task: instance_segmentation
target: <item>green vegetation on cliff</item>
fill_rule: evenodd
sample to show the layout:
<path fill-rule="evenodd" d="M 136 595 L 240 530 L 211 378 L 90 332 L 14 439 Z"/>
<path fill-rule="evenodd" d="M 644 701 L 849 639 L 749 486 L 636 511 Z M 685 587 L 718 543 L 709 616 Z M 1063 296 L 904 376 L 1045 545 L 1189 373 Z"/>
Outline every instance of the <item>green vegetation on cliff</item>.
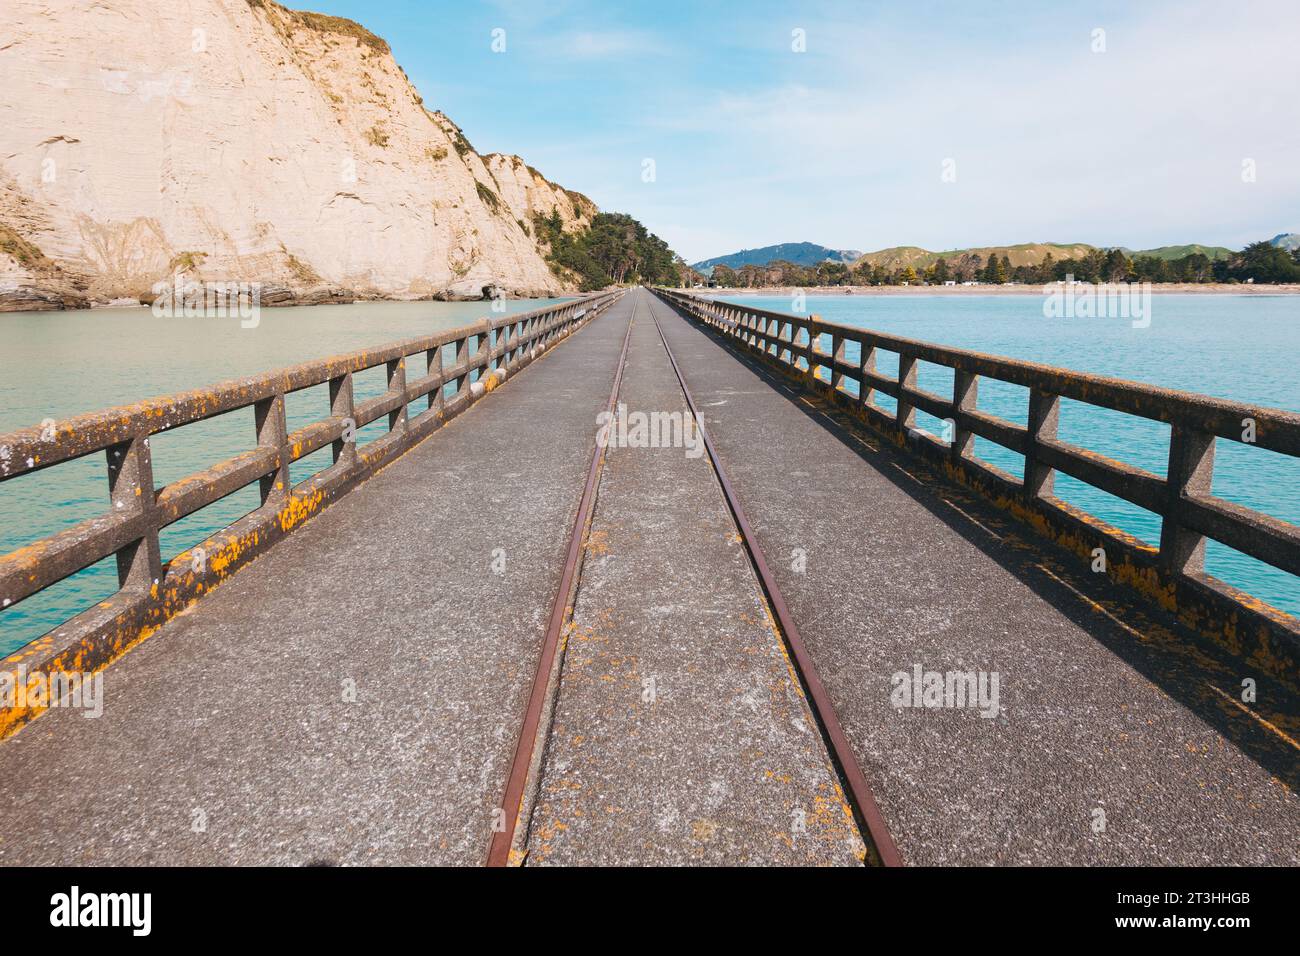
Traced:
<path fill-rule="evenodd" d="M 676 284 L 678 280 L 677 258 L 666 243 L 629 215 L 617 213 L 598 213 L 588 228 L 574 232 L 565 232 L 559 214 L 557 210 L 549 217 L 534 215 L 534 235 L 547 249 L 547 260 L 556 275 L 570 274 L 575 277 L 584 292 L 624 283 Z"/>

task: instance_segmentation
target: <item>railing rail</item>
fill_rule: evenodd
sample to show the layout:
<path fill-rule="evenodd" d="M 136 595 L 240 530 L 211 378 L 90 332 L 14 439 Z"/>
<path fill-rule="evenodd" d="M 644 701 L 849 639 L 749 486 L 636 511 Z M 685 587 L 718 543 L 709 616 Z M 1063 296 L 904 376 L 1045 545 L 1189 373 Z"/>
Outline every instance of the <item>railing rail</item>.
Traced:
<path fill-rule="evenodd" d="M 40 591 L 99 561 L 116 556 L 120 589 L 114 599 L 101 603 L 75 631 L 78 641 L 112 632 L 119 641 L 171 613 L 171 607 L 204 590 L 269 543 L 423 438 L 549 347 L 601 312 L 622 293 L 598 293 L 524 313 L 487 319 L 454 329 L 76 417 L 0 435 L 0 483 L 98 452 L 107 455 L 109 511 L 0 557 L 0 614 Z M 153 486 L 152 435 L 251 406 L 256 447 L 161 488 Z M 164 564 L 158 539 L 161 529 L 255 482 L 260 486 L 261 506 L 222 535 L 203 543 L 204 562 L 193 561 L 190 550 Z M 286 430 L 286 395 L 328 383 L 331 414 L 292 432 Z M 384 366 L 388 388 L 381 396 L 355 402 L 352 381 L 358 372 Z M 331 445 L 334 463 L 291 488 L 290 464 Z M 387 415 L 388 433 L 358 450 L 355 432 Z M 408 359 L 422 359 L 424 367 L 419 377 L 409 377 Z M 423 401 L 427 407 L 408 419 L 408 406 Z M 446 366 L 443 350 L 454 346 L 454 359 Z"/>
<path fill-rule="evenodd" d="M 1300 575 L 1300 527 L 1212 495 L 1215 440 L 1220 438 L 1300 457 L 1300 414 L 938 345 L 838 323 L 719 301 L 673 290 L 658 289 L 657 294 L 733 342 L 802 379 L 805 386 L 835 398 L 874 423 L 890 427 L 907 441 L 975 479 L 982 489 L 1028 505 L 1061 520 L 1077 533 L 1080 513 L 1053 498 L 1053 476 L 1059 471 L 1159 515 L 1162 527 L 1155 565 L 1170 577 L 1209 588 L 1294 633 L 1294 620 L 1203 574 L 1205 543 L 1209 538 L 1294 575 Z M 1167 475 L 1163 477 L 1060 440 L 1056 434 L 1062 397 L 1171 425 Z M 976 409 L 979 379 L 985 377 L 1029 389 L 1026 427 Z M 1024 456 L 1024 474 L 1014 477 L 975 457 L 976 435 Z M 923 391 L 917 384 L 917 362 L 927 362 L 954 370 L 952 396 Z M 1106 533 L 1107 543 L 1130 555 L 1147 550 L 1088 515 L 1087 531 Z M 951 442 L 915 429 L 916 409 L 951 423 Z M 898 377 L 882 376 L 875 367 L 879 350 L 898 354 Z M 872 401 L 875 391 L 894 397 L 898 408 L 893 414 Z M 858 343 L 861 357 L 854 363 L 846 358 L 846 343 Z"/>

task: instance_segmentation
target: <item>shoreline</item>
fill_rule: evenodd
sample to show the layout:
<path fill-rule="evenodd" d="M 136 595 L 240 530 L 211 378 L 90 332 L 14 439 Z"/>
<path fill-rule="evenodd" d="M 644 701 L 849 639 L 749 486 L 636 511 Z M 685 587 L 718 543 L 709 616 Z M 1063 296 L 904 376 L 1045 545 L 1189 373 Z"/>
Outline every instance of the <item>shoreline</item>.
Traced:
<path fill-rule="evenodd" d="M 676 288 L 680 292 L 710 298 L 760 297 L 783 298 L 800 291 L 807 296 L 830 297 L 987 297 L 1044 296 L 1044 285 L 1001 285 L 947 286 L 818 286 L 814 287 L 774 286 L 747 288 Z M 439 293 L 415 295 L 389 295 L 318 288 L 301 295 L 280 286 L 272 286 L 264 293 L 261 304 L 263 308 L 300 307 L 381 302 L 491 302 L 490 298 L 454 295 L 443 289 Z M 132 308 L 148 309 L 151 304 L 135 296 L 104 301 L 40 294 L 29 288 L 0 292 L 0 314 L 11 314 Z M 1295 296 L 1300 296 L 1300 284 L 1161 283 L 1149 285 L 1152 295 Z M 559 299 L 580 296 L 580 292 L 565 291 L 546 294 L 509 294 L 506 299 Z M 1078 282 L 1075 287 L 1124 288 L 1127 284 L 1096 285 Z M 1055 286 L 1063 290 L 1067 287 L 1062 283 Z"/>
<path fill-rule="evenodd" d="M 974 286 L 848 286 L 732 288 L 688 288 L 675 291 L 708 297 L 787 297 L 799 290 L 808 296 L 1007 296 L 1044 295 L 1044 285 L 978 285 Z M 1300 283 L 1281 284 L 1181 283 L 1150 284 L 1152 295 L 1203 295 L 1282 296 L 1300 295 Z M 1124 288 L 1127 284 L 1100 284 L 1097 288 Z M 1077 281 L 1076 287 L 1093 285 Z M 1058 287 L 1063 290 L 1067 287 L 1062 283 Z"/>
<path fill-rule="evenodd" d="M 445 290 L 430 294 L 410 295 L 387 295 L 331 289 L 315 290 L 300 294 L 282 286 L 268 286 L 262 292 L 259 303 L 261 308 L 304 308 L 321 305 L 347 305 L 378 302 L 443 302 L 452 303 L 475 302 L 491 303 L 492 297 L 457 295 Z M 30 289 L 6 290 L 0 287 L 0 314 L 19 314 L 135 308 L 148 309 L 152 307 L 153 300 L 137 296 L 129 296 L 105 300 L 50 293 Z M 514 292 L 504 297 L 508 300 L 539 299 L 545 300 L 575 297 L 583 293 L 566 291 L 544 294 L 522 294 Z"/>

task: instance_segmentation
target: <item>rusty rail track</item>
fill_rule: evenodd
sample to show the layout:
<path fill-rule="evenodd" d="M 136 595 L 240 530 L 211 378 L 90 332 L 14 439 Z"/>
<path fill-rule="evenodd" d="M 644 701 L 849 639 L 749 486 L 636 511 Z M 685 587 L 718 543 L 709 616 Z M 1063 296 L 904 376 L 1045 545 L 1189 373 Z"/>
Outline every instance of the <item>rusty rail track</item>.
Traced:
<path fill-rule="evenodd" d="M 501 806 L 503 827 L 494 830 L 489 844 L 486 865 L 490 867 L 505 867 L 511 862 L 511 849 L 523 809 L 525 789 L 539 748 L 538 733 L 563 630 L 570 617 L 583 548 L 590 526 L 605 458 L 605 447 L 597 442 L 594 449 L 572 529 L 560 581 L 554 599 L 523 719 L 512 757 Z M 635 309 L 629 319 L 616 369 L 606 412 L 612 415 L 616 407 L 635 317 Z"/>
<path fill-rule="evenodd" d="M 623 293 L 615 291 L 589 295 L 560 304 L 274 371 L 0 435 L 0 483 L 95 453 L 106 455 L 109 511 L 0 557 L 0 615 L 42 590 L 103 559 L 117 558 L 119 591 L 1 661 L 0 671 L 23 667 L 28 674 L 98 670 L 314 515 L 429 435 L 606 308 Z M 247 407 L 252 409 L 254 448 L 159 489 L 154 486 L 150 436 Z M 261 506 L 228 528 L 164 562 L 158 544 L 161 529 L 255 482 L 260 484 Z M 325 384 L 329 388 L 330 416 L 289 433 L 286 425 L 285 395 Z M 373 399 L 353 401 L 353 375 L 380 365 L 387 370 L 387 390 Z M 291 487 L 289 465 L 331 445 L 333 463 Z M 23 725 L 44 708 L 0 709 L 0 739 Z M 387 415 L 388 433 L 358 448 L 355 431 Z M 408 360 L 423 360 L 423 375 L 408 381 Z M 424 401 L 426 408 L 409 416 L 410 405 Z"/>
<path fill-rule="evenodd" d="M 1300 687 L 1300 621 L 1204 573 L 1205 542 L 1208 538 L 1294 575 L 1300 575 L 1300 527 L 1212 495 L 1215 442 L 1221 438 L 1300 458 L 1300 414 L 938 345 L 823 320 L 708 299 L 674 290 L 654 289 L 661 299 L 716 334 L 733 350 L 758 359 L 796 381 L 805 390 L 828 399 L 891 440 L 929 460 L 942 473 L 979 493 L 1089 562 L 1096 547 L 1105 548 L 1107 576 L 1295 688 Z M 1167 475 L 1163 477 L 1059 440 L 1057 432 L 1062 397 L 1171 425 Z M 1163 520 L 1159 548 L 1153 548 L 1053 496 L 1053 479 L 1057 470 L 1156 514 Z M 1029 389 L 1027 427 L 977 410 L 978 382 L 982 376 Z M 1024 456 L 1023 476 L 1015 477 L 976 457 L 974 439 L 978 436 Z M 946 367 L 955 372 L 952 398 L 920 389 L 916 372 L 921 361 Z M 947 442 L 915 428 L 916 409 L 952 423 L 953 439 Z M 882 376 L 876 369 L 877 351 L 898 354 L 898 377 Z M 893 414 L 872 400 L 877 391 L 897 401 Z M 846 344 L 859 345 L 858 361 L 847 360 Z"/>
<path fill-rule="evenodd" d="M 829 694 L 822 681 L 797 625 L 753 532 L 687 383 L 657 319 L 651 311 L 651 317 L 700 434 L 725 499 L 761 586 L 769 603 L 837 773 L 846 792 L 865 841 L 881 865 L 892 867 L 903 866 L 903 860 L 850 743 L 840 723 Z"/>

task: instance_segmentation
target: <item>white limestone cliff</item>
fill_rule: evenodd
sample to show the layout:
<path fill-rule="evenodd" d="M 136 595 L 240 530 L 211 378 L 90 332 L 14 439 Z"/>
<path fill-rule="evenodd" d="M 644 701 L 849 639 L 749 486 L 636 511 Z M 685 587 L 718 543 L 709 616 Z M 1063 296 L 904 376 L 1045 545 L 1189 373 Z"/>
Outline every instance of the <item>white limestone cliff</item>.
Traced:
<path fill-rule="evenodd" d="M 182 268 L 196 279 L 263 282 L 264 301 L 315 302 L 357 297 L 478 298 L 488 286 L 523 295 L 552 294 L 573 289 L 547 266 L 532 234 L 532 215 L 558 213 L 568 229 L 581 228 L 597 212 L 590 200 L 552 184 L 517 157 L 477 154 L 449 118 L 425 108 L 384 41 L 349 20 L 289 10 L 266 0 L 5 0 L 0 34 L 0 310 L 63 307 L 149 298 L 151 286 Z"/>

